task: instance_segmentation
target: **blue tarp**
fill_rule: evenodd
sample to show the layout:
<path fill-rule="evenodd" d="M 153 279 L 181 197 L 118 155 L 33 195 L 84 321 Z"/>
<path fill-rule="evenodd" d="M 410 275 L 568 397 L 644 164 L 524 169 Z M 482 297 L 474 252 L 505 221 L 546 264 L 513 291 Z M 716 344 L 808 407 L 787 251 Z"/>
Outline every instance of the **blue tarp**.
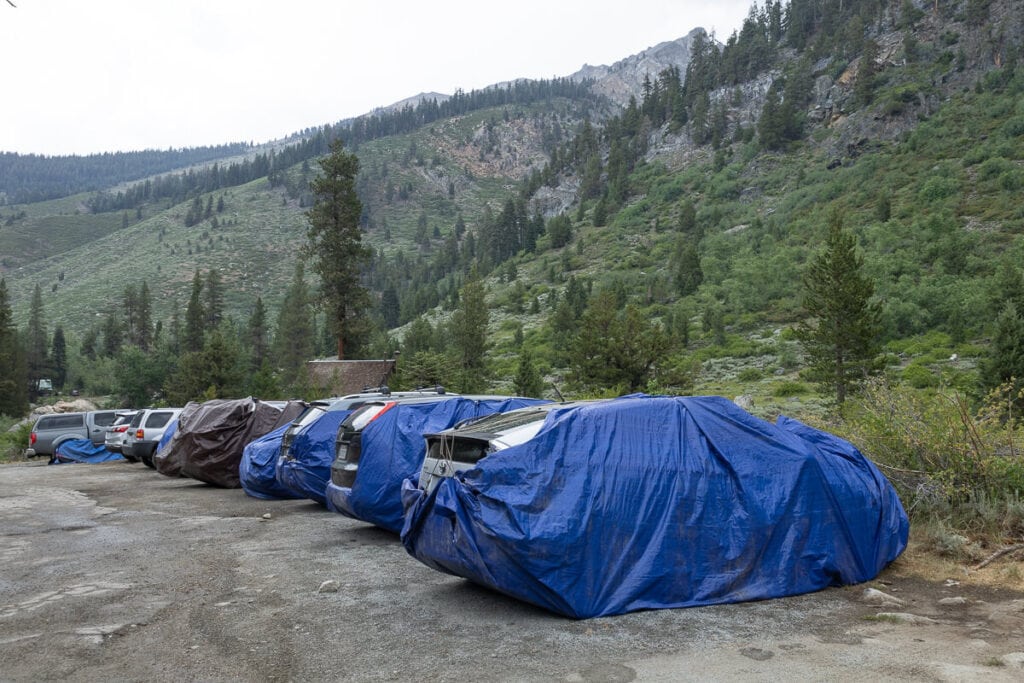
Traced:
<path fill-rule="evenodd" d="M 276 478 L 276 466 L 282 442 L 283 434 L 290 425 L 289 423 L 251 442 L 245 446 L 239 467 L 240 483 L 245 492 L 252 497 L 271 500 L 276 499 L 292 499 L 301 497 L 279 483 Z"/>
<path fill-rule="evenodd" d="M 329 410 L 295 435 L 289 450 L 289 458 L 277 458 L 276 471 L 277 482 L 283 487 L 299 498 L 308 498 L 326 506 L 325 488 L 330 479 L 330 470 L 335 454 L 335 445 L 338 429 L 345 418 L 354 411 L 346 410 Z"/>
<path fill-rule="evenodd" d="M 441 401 L 425 403 L 400 403 L 367 425 L 361 435 L 361 455 L 353 488 L 340 487 L 329 481 L 326 492 L 329 508 L 344 515 L 368 522 L 398 534 L 403 524 L 401 489 L 403 480 L 408 477 L 417 478 L 425 457 L 425 435 L 449 428 L 466 419 L 549 402 L 543 400 L 517 397 L 479 400 L 463 397 L 454 397 Z"/>
<path fill-rule="evenodd" d="M 121 454 L 107 450 L 104 445 L 95 446 L 89 438 L 79 440 L 69 440 L 62 443 L 58 446 L 49 464 L 78 463 L 96 463 L 121 460 L 126 460 Z"/>
<path fill-rule="evenodd" d="M 586 618 L 649 609 L 695 606 L 779 597 L 870 580 L 905 549 L 910 524 L 895 491 L 878 469 L 848 442 L 783 416 L 774 425 L 752 416 L 722 397 L 631 397 L 554 409 L 532 441 L 487 456 L 474 468 L 444 481 L 429 495 L 404 481 L 403 498 L 407 515 L 401 538 L 409 553 L 426 564 L 569 617 Z"/>

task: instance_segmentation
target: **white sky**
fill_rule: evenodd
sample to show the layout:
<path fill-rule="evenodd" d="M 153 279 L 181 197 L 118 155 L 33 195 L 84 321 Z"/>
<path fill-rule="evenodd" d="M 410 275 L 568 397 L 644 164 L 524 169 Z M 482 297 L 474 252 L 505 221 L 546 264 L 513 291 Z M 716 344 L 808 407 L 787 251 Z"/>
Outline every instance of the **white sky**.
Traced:
<path fill-rule="evenodd" d="M 0 151 L 53 155 L 269 141 L 308 127 L 332 123 L 422 92 L 468 91 L 515 78 L 548 78 L 571 75 L 585 64 L 609 64 L 702 26 L 724 41 L 746 16 L 753 0 L 615 0 L 513 0 L 499 4 L 478 0 L 127 0 L 10 0 L 0 0 Z"/>

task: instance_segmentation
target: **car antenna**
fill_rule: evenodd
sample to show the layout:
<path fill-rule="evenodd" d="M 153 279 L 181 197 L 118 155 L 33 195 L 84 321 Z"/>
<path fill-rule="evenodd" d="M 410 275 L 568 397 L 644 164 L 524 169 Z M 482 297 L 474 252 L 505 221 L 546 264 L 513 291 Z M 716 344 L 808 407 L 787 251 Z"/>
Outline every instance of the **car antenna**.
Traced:
<path fill-rule="evenodd" d="M 559 401 L 560 402 L 564 403 L 565 401 L 564 397 L 563 396 L 554 382 L 550 383 L 555 392 L 558 397 Z"/>

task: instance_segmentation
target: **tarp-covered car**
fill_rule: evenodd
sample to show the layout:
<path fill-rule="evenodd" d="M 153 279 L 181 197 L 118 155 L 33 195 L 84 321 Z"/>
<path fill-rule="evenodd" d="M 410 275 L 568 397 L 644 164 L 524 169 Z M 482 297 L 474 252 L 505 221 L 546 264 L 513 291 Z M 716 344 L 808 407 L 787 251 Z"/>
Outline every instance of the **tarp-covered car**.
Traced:
<path fill-rule="evenodd" d="M 350 517 L 371 523 L 398 534 L 403 524 L 402 483 L 405 478 L 418 476 L 425 456 L 424 434 L 445 429 L 467 419 L 493 413 L 503 412 L 547 402 L 539 399 L 516 397 L 477 397 L 457 396 L 388 403 L 376 412 L 371 421 L 361 428 L 358 457 L 351 458 L 351 447 L 346 451 L 339 445 L 339 455 L 331 471 L 331 482 L 327 485 L 326 494 L 329 508 Z"/>
<path fill-rule="evenodd" d="M 311 405 L 309 410 L 293 422 L 289 431 L 285 433 L 276 467 L 277 483 L 291 492 L 294 496 L 307 498 L 326 506 L 325 490 L 331 476 L 331 467 L 335 457 L 335 443 L 340 425 L 356 408 L 375 401 L 401 401 L 453 396 L 440 387 L 410 391 L 392 392 L 386 386 L 380 388 L 321 401 L 322 406 Z"/>
<path fill-rule="evenodd" d="M 278 499 L 294 499 L 302 497 L 279 483 L 276 477 L 276 466 L 284 434 L 289 425 L 284 425 L 251 442 L 244 447 L 239 467 L 240 484 L 246 494 L 256 498 L 273 500 Z"/>
<path fill-rule="evenodd" d="M 473 467 L 442 479 L 430 493 L 408 480 L 402 485 L 406 516 L 401 538 L 409 553 L 426 564 L 572 618 L 587 618 L 650 609 L 704 605 L 779 597 L 870 580 L 905 549 L 910 524 L 894 489 L 877 468 L 848 442 L 783 416 L 774 424 L 757 419 L 723 397 L 631 397 L 560 407 L 549 412 L 537 434 L 525 442 L 485 455 Z"/>
<path fill-rule="evenodd" d="M 301 404 L 290 402 L 286 404 L 266 402 L 251 398 L 231 400 L 217 399 L 200 404 L 189 403 L 178 416 L 175 434 L 153 459 L 158 471 L 169 476 L 185 476 L 226 488 L 240 487 L 239 467 L 244 447 L 253 440 L 291 421 L 301 409 Z"/>
<path fill-rule="evenodd" d="M 108 450 L 105 446 L 94 444 L 91 439 L 75 439 L 62 442 L 56 449 L 53 456 L 48 464 L 83 463 L 93 464 L 114 461 L 122 461 L 126 460 L 121 454 Z"/>

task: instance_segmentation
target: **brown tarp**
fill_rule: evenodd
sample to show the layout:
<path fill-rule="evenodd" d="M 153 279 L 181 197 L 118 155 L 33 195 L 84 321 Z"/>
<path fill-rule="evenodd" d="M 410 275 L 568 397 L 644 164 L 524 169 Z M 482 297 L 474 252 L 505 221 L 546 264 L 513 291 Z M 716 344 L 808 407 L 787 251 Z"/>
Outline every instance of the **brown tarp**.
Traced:
<path fill-rule="evenodd" d="M 301 402 L 269 403 L 250 398 L 232 400 L 218 399 L 199 404 L 188 403 L 178 418 L 177 430 L 171 440 L 154 458 L 155 469 L 168 476 L 186 476 L 221 487 L 236 488 L 240 486 L 239 467 L 244 447 L 252 441 L 293 419 L 302 409 Z"/>

